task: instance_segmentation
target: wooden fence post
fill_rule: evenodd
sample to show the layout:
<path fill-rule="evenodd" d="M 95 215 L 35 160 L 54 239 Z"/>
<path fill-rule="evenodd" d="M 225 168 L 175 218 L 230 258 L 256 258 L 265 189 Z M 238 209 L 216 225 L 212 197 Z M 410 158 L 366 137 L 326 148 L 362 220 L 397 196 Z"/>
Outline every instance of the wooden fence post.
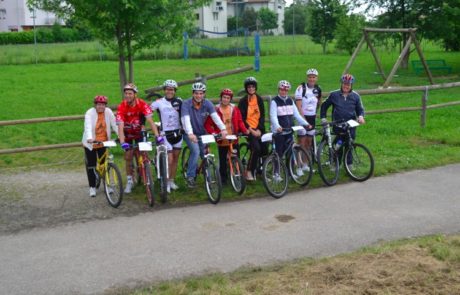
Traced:
<path fill-rule="evenodd" d="M 426 117 L 427 109 L 428 91 L 428 87 L 426 87 L 423 93 L 422 98 L 421 115 L 421 127 L 424 128 L 426 127 Z"/>

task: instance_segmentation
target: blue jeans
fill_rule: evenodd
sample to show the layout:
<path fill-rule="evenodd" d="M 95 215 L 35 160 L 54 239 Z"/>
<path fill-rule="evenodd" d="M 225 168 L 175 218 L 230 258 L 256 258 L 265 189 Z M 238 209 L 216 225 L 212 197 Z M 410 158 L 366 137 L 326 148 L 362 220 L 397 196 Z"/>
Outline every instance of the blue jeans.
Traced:
<path fill-rule="evenodd" d="M 198 165 L 198 159 L 199 155 L 203 160 L 204 156 L 204 146 L 199 140 L 198 143 L 192 143 L 187 135 L 184 135 L 184 138 L 188 147 L 190 151 L 190 156 L 188 161 L 187 174 L 187 178 L 194 177 L 192 178 L 196 177 L 196 172 Z"/>

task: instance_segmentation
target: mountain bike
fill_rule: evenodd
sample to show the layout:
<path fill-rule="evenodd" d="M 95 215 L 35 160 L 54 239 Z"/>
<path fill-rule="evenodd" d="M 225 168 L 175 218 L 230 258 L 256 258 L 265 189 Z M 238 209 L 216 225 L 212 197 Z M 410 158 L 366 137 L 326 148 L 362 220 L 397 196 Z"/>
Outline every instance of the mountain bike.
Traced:
<path fill-rule="evenodd" d="M 339 160 L 343 159 L 344 168 L 348 176 L 353 180 L 362 182 L 368 179 L 372 176 L 374 169 L 374 159 L 369 149 L 363 144 L 355 142 L 351 135 L 350 129 L 359 126 L 360 124 L 354 120 L 349 120 L 345 122 L 338 122 L 335 124 L 340 130 L 336 136 L 334 143 L 339 156 Z M 336 144 L 340 142 L 341 140 L 343 144 Z"/>
<path fill-rule="evenodd" d="M 305 187 L 310 181 L 312 177 L 312 170 L 310 156 L 301 146 L 295 143 L 293 138 L 290 139 L 288 143 L 288 148 L 286 149 L 281 157 L 276 153 L 275 141 L 274 141 L 272 136 L 287 135 L 304 128 L 300 126 L 294 126 L 291 128 L 284 128 L 280 133 L 267 133 L 262 136 L 262 142 L 271 142 L 272 147 L 272 151 L 264 161 L 262 172 L 262 177 L 264 185 L 268 193 L 275 198 L 281 198 L 287 193 L 288 185 L 288 174 L 298 184 Z M 283 159 L 285 159 L 287 164 L 284 163 Z"/>
<path fill-rule="evenodd" d="M 222 187 L 221 179 L 218 167 L 215 161 L 215 155 L 210 152 L 209 144 L 215 143 L 215 135 L 203 135 L 198 137 L 198 139 L 204 146 L 204 157 L 201 161 L 197 169 L 196 176 L 203 172 L 205 183 L 205 188 L 207 193 L 208 199 L 212 204 L 216 204 L 220 201 L 221 197 Z M 190 150 L 188 147 L 184 147 L 181 159 L 182 161 L 182 173 L 185 179 L 187 179 L 187 172 L 188 162 L 190 155 Z"/>
<path fill-rule="evenodd" d="M 237 193 L 241 195 L 245 191 L 246 187 L 246 180 L 244 175 L 245 169 L 239 157 L 236 149 L 233 149 L 233 145 L 238 138 L 236 135 L 227 135 L 226 138 L 229 142 L 229 146 L 227 154 L 227 165 L 229 172 L 231 183 L 233 188 Z"/>
<path fill-rule="evenodd" d="M 104 187 L 104 191 L 106 198 L 108 202 L 112 207 L 117 208 L 121 204 L 123 196 L 123 185 L 120 171 L 116 164 L 114 163 L 113 156 L 110 152 L 110 148 L 116 146 L 115 141 L 107 141 L 101 142 L 97 141 L 92 144 L 102 145 L 107 148 L 104 153 L 100 158 L 98 155 L 97 159 L 95 171 L 96 171 L 96 187 L 99 188 L 102 180 Z"/>
<path fill-rule="evenodd" d="M 166 145 L 164 143 L 156 145 L 156 150 L 154 166 L 159 184 L 160 190 L 160 199 L 162 203 L 166 203 L 167 199 L 167 187 L 169 174 L 168 171 L 168 153 Z"/>
<path fill-rule="evenodd" d="M 243 166 L 245 172 L 248 169 L 249 161 L 251 154 L 251 150 L 249 144 L 249 142 L 243 142 L 239 144 L 239 157 Z M 258 162 L 255 171 L 251 171 L 254 178 L 255 179 L 256 179 L 258 174 L 259 176 L 262 172 L 263 163 L 265 159 L 270 153 L 270 146 L 267 146 L 266 151 L 266 155 L 263 155 L 258 158 Z M 241 137 L 246 138 L 246 141 L 248 136 L 243 134 Z"/>
<path fill-rule="evenodd" d="M 133 149 L 134 153 L 134 158 L 137 165 L 137 172 L 140 177 L 140 179 L 144 185 L 147 198 L 149 206 L 152 207 L 155 201 L 154 198 L 154 183 L 152 175 L 151 161 L 149 156 L 149 152 L 153 150 L 151 142 L 141 142 L 130 145 Z"/>

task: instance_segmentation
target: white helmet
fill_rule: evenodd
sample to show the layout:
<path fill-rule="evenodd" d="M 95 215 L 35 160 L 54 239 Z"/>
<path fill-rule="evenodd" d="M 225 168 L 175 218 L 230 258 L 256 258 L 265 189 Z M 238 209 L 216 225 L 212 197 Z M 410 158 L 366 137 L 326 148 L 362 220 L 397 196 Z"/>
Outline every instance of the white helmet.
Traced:
<path fill-rule="evenodd" d="M 169 79 L 167 80 L 163 83 L 163 88 L 170 87 L 176 89 L 178 88 L 178 85 L 176 81 L 174 80 Z"/>
<path fill-rule="evenodd" d="M 197 82 L 192 85 L 192 89 L 193 93 L 195 91 L 206 91 L 206 86 L 205 84 L 200 82 Z"/>
<path fill-rule="evenodd" d="M 306 73 L 307 77 L 309 75 L 313 75 L 318 76 L 318 72 L 315 68 L 311 68 L 307 70 Z"/>
<path fill-rule="evenodd" d="M 291 84 L 287 81 L 286 80 L 283 80 L 279 81 L 278 85 L 278 89 L 282 89 L 289 90 L 291 88 Z"/>

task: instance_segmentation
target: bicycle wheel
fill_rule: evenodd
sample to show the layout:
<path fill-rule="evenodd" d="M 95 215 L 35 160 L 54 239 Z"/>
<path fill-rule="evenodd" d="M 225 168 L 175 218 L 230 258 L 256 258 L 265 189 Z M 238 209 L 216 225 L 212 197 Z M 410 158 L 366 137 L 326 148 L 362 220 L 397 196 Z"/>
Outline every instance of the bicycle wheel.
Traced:
<path fill-rule="evenodd" d="M 160 199 L 162 203 L 166 203 L 167 199 L 167 181 L 168 183 L 167 174 L 167 155 L 165 152 L 161 152 L 159 162 L 158 172 L 160 175 L 159 183 L 160 185 Z"/>
<path fill-rule="evenodd" d="M 250 154 L 249 144 L 246 142 L 239 144 L 239 150 L 240 156 L 239 158 L 243 167 L 243 171 L 247 171 L 246 170 L 249 164 L 249 160 Z"/>
<path fill-rule="evenodd" d="M 270 154 L 265 160 L 263 164 L 262 175 L 263 183 L 267 191 L 272 197 L 277 198 L 281 198 L 286 194 L 288 186 L 288 174 L 287 169 L 284 162 L 275 154 Z"/>
<path fill-rule="evenodd" d="M 329 147 L 327 142 L 325 141 L 320 143 L 317 153 L 318 169 L 320 176 L 325 184 L 329 186 L 336 184 L 338 179 L 339 173 L 339 160 L 336 153 L 333 149 Z"/>
<path fill-rule="evenodd" d="M 244 171 L 245 171 L 242 163 L 240 159 L 236 156 L 232 156 L 231 159 L 231 166 L 229 167 L 230 173 L 229 172 L 232 186 L 237 193 L 241 195 L 245 191 L 246 185 L 246 181 L 244 175 Z"/>
<path fill-rule="evenodd" d="M 119 168 L 113 163 L 108 163 L 107 170 L 105 174 L 104 183 L 104 191 L 108 202 L 112 207 L 117 208 L 121 204 L 123 196 L 123 187 L 121 175 Z"/>
<path fill-rule="evenodd" d="M 212 204 L 216 204 L 220 201 L 222 188 L 221 180 L 220 176 L 219 171 L 213 160 L 209 158 L 204 159 L 205 163 L 205 168 L 204 166 L 203 172 L 205 180 L 205 188 L 207 193 L 208 199 Z"/>
<path fill-rule="evenodd" d="M 188 147 L 184 147 L 182 151 L 181 160 L 182 176 L 183 176 L 186 181 L 187 179 L 187 174 L 188 162 L 190 155 L 190 150 Z"/>
<path fill-rule="evenodd" d="M 96 189 L 99 189 L 101 182 L 101 177 L 99 173 L 96 169 L 94 169 L 96 184 Z"/>
<path fill-rule="evenodd" d="M 147 197 L 150 208 L 154 205 L 154 183 L 152 175 L 151 167 L 150 163 L 144 163 L 144 176 L 145 174 L 144 183 Z"/>
<path fill-rule="evenodd" d="M 289 158 L 288 165 L 288 170 L 291 177 L 296 183 L 302 186 L 308 185 L 311 180 L 312 176 L 312 162 L 310 157 L 308 153 L 302 147 L 298 146 L 293 146 L 292 151 Z"/>
<path fill-rule="evenodd" d="M 351 147 L 348 147 L 345 153 L 344 160 L 344 164 L 346 173 L 354 180 L 359 181 L 364 181 L 368 179 L 372 176 L 374 169 L 374 160 L 372 155 L 368 148 L 362 144 L 357 143 L 353 143 Z"/>
<path fill-rule="evenodd" d="M 133 159 L 131 165 L 132 165 L 133 177 L 133 181 L 135 185 L 141 183 L 141 174 L 142 174 L 138 166 L 138 158 L 134 155 L 133 154 Z"/>

